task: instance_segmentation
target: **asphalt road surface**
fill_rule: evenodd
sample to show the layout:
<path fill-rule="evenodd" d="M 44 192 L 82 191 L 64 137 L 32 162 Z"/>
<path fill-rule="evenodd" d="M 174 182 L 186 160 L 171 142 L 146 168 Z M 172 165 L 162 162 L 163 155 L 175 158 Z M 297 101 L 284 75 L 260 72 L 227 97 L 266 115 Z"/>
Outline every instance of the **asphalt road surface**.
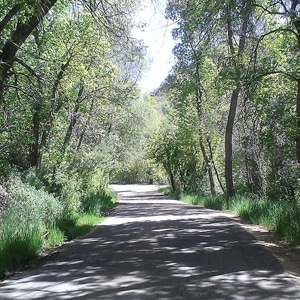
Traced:
<path fill-rule="evenodd" d="M 284 271 L 273 255 L 256 242 L 255 238 L 222 213 L 185 204 L 168 198 L 154 191 L 155 186 L 123 185 L 114 185 L 113 188 L 119 193 L 120 204 L 113 214 L 89 234 L 75 241 L 52 259 L 36 269 L 24 272 L 0 284 L 0 299 L 57 299 L 156 299 L 174 300 L 185 299 L 245 299 L 249 300 L 266 299 L 300 299 L 300 289 Z"/>

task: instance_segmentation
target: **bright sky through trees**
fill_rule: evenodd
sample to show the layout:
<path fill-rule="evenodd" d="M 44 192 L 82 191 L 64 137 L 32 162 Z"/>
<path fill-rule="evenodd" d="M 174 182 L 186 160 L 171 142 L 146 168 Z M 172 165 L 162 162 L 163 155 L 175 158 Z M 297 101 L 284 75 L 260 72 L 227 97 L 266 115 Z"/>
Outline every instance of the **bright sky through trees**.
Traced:
<path fill-rule="evenodd" d="M 171 33 L 172 29 L 176 26 L 170 21 L 165 19 L 164 14 L 166 4 L 166 0 L 153 1 L 149 0 L 145 2 L 142 10 L 137 16 L 137 22 L 146 25 L 141 29 L 135 29 L 133 33 L 136 38 L 143 40 L 146 46 L 149 59 L 150 60 L 148 69 L 145 71 L 139 84 L 143 93 L 148 93 L 159 87 L 161 83 L 167 76 L 169 71 L 172 66 L 173 59 L 172 50 L 174 43 Z"/>

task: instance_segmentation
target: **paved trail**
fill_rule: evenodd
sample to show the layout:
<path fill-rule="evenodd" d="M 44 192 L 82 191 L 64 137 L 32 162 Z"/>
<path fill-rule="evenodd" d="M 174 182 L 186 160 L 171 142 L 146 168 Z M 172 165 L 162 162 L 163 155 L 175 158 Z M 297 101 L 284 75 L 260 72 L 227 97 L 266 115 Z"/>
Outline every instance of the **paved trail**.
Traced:
<path fill-rule="evenodd" d="M 251 235 L 221 213 L 185 204 L 168 198 L 153 191 L 153 186 L 120 186 L 116 185 L 112 187 L 119 192 L 120 204 L 116 211 L 90 234 L 78 240 L 53 259 L 37 269 L 25 272 L 0 284 L 0 299 L 58 299 L 161 299 L 166 300 L 193 299 L 245 299 L 249 300 L 264 299 L 300 299 L 300 290 L 287 275 L 273 255 L 262 248 Z"/>

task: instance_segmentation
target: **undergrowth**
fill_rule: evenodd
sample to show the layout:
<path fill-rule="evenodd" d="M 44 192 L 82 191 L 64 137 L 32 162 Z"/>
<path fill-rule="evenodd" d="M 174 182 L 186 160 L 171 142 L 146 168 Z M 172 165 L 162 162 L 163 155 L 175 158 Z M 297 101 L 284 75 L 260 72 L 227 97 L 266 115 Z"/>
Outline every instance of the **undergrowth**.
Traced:
<path fill-rule="evenodd" d="M 103 220 L 106 213 L 117 205 L 116 194 L 108 190 L 101 187 L 93 189 L 93 194 L 81 192 L 77 194 L 72 190 L 63 189 L 59 197 L 56 197 L 40 187 L 22 180 L 21 177 L 15 176 L 10 179 L 6 186 L 7 191 L 11 198 L 8 204 L 0 215 L 0 278 L 4 278 L 8 274 L 25 265 L 33 259 L 68 240 L 73 239 L 89 231 L 94 225 L 98 224 Z M 85 203 L 84 199 L 89 199 Z"/>
<path fill-rule="evenodd" d="M 87 232 L 95 225 L 101 222 L 104 218 L 97 215 L 92 214 L 88 213 L 80 213 L 74 222 L 69 222 L 62 220 L 58 223 L 59 228 L 63 233 L 66 240 L 71 240 L 77 237 L 82 235 Z"/>

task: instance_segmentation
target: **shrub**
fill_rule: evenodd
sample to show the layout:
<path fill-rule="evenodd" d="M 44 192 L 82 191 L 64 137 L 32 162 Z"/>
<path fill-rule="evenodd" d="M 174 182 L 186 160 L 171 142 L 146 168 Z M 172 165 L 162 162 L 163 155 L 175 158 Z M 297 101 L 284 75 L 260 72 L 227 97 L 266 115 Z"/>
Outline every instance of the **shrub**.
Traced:
<path fill-rule="evenodd" d="M 206 197 L 202 196 L 202 200 L 204 207 L 217 210 L 225 210 L 226 208 L 226 199 L 224 196 L 220 195 L 221 196 L 210 197 Z"/>
<path fill-rule="evenodd" d="M 96 169 L 93 174 L 90 175 L 88 182 L 85 178 L 85 192 L 82 194 L 81 201 L 83 211 L 90 214 L 100 215 L 104 213 L 108 210 L 116 206 L 116 195 L 111 192 L 108 187 L 108 177 L 102 169 Z"/>
<path fill-rule="evenodd" d="M 23 174 L 24 180 L 24 182 L 29 184 L 29 185 L 34 187 L 38 190 L 42 189 L 44 188 L 44 184 L 40 177 L 37 175 L 35 169 L 29 169 Z"/>
<path fill-rule="evenodd" d="M 113 193 L 108 190 L 98 190 L 100 191 L 87 193 L 82 199 L 82 204 L 83 210 L 84 212 L 96 215 L 101 215 L 106 212 L 106 211 L 111 209 L 117 205 L 116 197 Z"/>
<path fill-rule="evenodd" d="M 52 227 L 48 228 L 48 232 L 46 236 L 46 241 L 45 239 L 44 244 L 45 248 L 52 247 L 52 246 L 61 245 L 65 240 L 65 236 L 63 232 L 57 227 L 55 226 L 56 227 Z"/>
<path fill-rule="evenodd" d="M 271 201 L 265 198 L 261 198 L 255 197 L 254 198 L 248 197 L 239 197 L 241 198 L 236 198 L 231 200 L 230 203 L 230 208 L 238 215 L 244 219 L 253 222 L 251 223 L 261 224 L 266 216 L 270 210 L 271 206 Z"/>
<path fill-rule="evenodd" d="M 60 227 L 63 231 L 67 240 L 71 240 L 89 231 L 94 225 L 99 223 L 101 219 L 101 218 L 94 215 L 88 214 L 84 214 L 80 213 L 77 215 L 77 219 L 74 223 L 70 224 L 67 222 L 63 220 L 60 221 Z"/>
<path fill-rule="evenodd" d="M 275 231 L 275 232 L 280 238 L 290 242 L 294 244 L 300 244 L 300 207 L 299 203 L 296 203 L 283 201 L 281 202 L 276 202 L 272 203 L 272 207 L 269 211 L 268 216 L 264 220 L 264 225 L 270 229 Z"/>
<path fill-rule="evenodd" d="M 175 191 L 170 187 L 163 187 L 165 188 L 160 188 L 158 191 L 168 196 L 178 200 L 181 199 L 182 195 L 182 192 L 178 190 L 175 190 Z"/>
<path fill-rule="evenodd" d="M 60 186 L 60 191 L 56 194 L 60 201 L 62 208 L 61 220 L 66 223 L 73 224 L 75 223 L 78 217 L 78 213 L 80 212 L 81 201 L 80 203 L 81 195 L 81 181 L 75 176 L 69 178 L 62 174 L 61 173 L 57 180 L 56 184 Z"/>
<path fill-rule="evenodd" d="M 52 227 L 56 224 L 56 220 L 60 217 L 62 211 L 62 207 L 58 200 L 51 195 L 42 190 L 37 190 L 33 187 L 21 181 L 20 177 L 15 175 L 8 181 L 8 191 L 12 198 L 10 202 L 7 206 L 2 216 L 0 227 L 0 272 L 2 276 L 5 272 L 17 267 L 37 255 L 42 250 L 43 244 L 43 234 L 47 232 L 48 228 Z"/>
<path fill-rule="evenodd" d="M 45 227 L 49 227 L 54 225 L 56 221 L 60 216 L 62 212 L 62 206 L 58 200 L 53 196 L 49 194 L 43 190 L 36 190 L 34 187 L 22 182 L 19 176 L 15 176 L 10 179 L 8 185 L 8 189 L 14 200 L 13 201 L 8 209 L 10 211 L 14 211 L 15 217 L 18 218 L 19 222 L 26 222 L 30 221 Z"/>

